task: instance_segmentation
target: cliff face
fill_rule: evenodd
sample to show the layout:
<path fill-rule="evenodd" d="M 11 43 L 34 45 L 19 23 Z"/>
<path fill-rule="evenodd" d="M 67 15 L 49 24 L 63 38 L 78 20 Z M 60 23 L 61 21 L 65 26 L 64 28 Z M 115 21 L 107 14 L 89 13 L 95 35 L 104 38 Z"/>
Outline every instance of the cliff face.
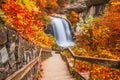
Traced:
<path fill-rule="evenodd" d="M 73 3 L 66 7 L 66 10 L 69 11 L 75 11 L 79 13 L 87 9 L 88 8 L 90 8 L 92 6 L 102 5 L 107 3 L 108 2 L 110 1 L 108 0 L 77 0 L 77 2 Z"/>

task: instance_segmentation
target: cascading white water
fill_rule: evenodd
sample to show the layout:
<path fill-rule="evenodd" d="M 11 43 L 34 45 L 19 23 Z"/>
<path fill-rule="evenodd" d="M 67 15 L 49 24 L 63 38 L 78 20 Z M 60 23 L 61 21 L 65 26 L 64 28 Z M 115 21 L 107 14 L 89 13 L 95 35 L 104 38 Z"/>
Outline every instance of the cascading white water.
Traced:
<path fill-rule="evenodd" d="M 75 44 L 72 38 L 72 36 L 69 24 L 65 19 L 61 18 L 53 17 L 52 19 L 52 23 L 54 35 L 56 39 L 56 43 L 60 46 L 63 47 L 67 48 L 65 47 L 73 46 Z"/>

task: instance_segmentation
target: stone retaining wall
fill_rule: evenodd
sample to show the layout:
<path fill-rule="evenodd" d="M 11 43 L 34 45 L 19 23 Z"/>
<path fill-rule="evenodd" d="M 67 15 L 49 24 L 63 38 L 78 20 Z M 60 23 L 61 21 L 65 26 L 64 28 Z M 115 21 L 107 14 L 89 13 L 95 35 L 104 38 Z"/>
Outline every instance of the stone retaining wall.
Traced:
<path fill-rule="evenodd" d="M 37 56 L 38 56 L 39 52 L 40 52 L 40 48 L 36 46 L 32 43 L 31 43 L 24 39 L 19 35 L 18 34 L 15 30 L 8 28 L 1 24 L 0 25 L 0 80 L 4 80 L 13 73 L 19 69 L 32 60 Z"/>

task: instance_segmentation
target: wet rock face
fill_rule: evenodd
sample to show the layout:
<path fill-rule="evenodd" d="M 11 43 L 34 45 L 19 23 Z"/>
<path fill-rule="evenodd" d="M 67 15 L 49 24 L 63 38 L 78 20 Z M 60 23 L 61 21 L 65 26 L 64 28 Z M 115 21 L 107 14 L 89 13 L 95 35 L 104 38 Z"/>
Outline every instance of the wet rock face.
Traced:
<path fill-rule="evenodd" d="M 78 0 L 78 1 L 72 4 L 71 4 L 68 6 L 66 8 L 67 11 L 75 11 L 79 13 L 83 11 L 92 6 L 104 4 L 108 2 L 110 0 Z"/>
<path fill-rule="evenodd" d="M 4 26 L 0 24 L 0 46 L 4 45 L 7 41 L 7 37 L 6 30 L 2 27 Z"/>

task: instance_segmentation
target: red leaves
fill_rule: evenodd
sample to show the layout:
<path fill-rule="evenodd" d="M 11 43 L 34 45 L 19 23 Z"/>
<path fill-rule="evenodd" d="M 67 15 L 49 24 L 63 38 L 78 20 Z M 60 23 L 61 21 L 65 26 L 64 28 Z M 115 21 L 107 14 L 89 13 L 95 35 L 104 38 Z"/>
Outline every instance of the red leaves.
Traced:
<path fill-rule="evenodd" d="M 20 20 L 15 20 L 15 25 L 20 26 L 22 26 L 22 22 L 21 24 Z"/>
<path fill-rule="evenodd" d="M 33 33 L 33 29 L 29 26 L 28 27 L 27 25 L 26 30 L 28 33 L 29 35 L 29 33 Z"/>
<path fill-rule="evenodd" d="M 42 24 L 42 22 L 38 21 L 37 24 L 37 25 L 39 28 Z"/>

